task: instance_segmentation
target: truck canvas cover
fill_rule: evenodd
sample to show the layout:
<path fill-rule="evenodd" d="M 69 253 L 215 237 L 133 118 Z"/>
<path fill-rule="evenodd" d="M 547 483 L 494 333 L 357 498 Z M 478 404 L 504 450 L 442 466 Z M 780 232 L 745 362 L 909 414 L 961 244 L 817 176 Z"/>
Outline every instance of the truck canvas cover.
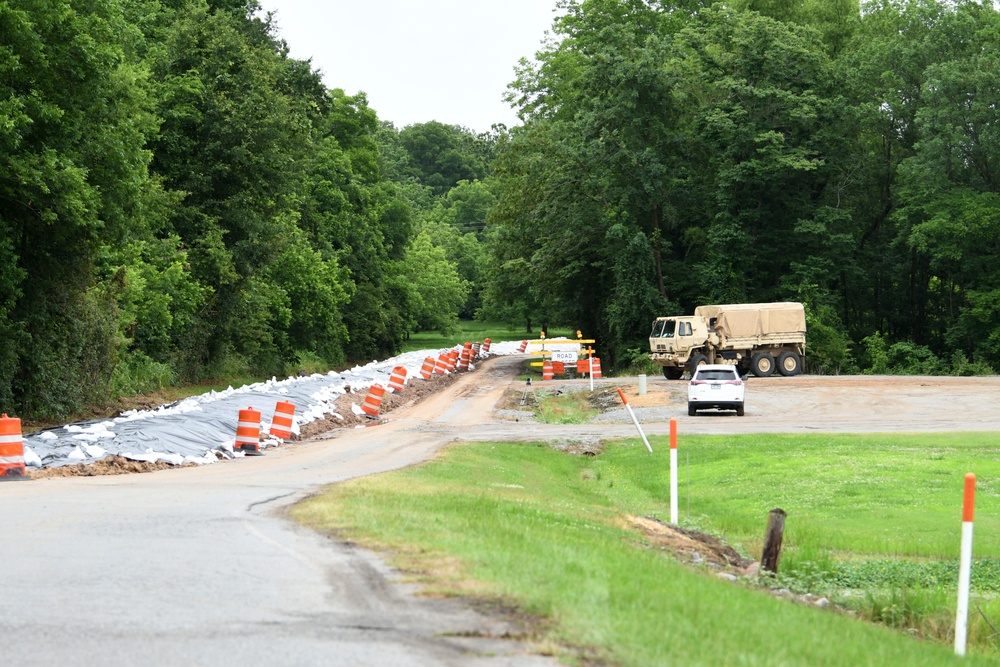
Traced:
<path fill-rule="evenodd" d="M 720 335 L 729 338 L 756 337 L 777 334 L 806 333 L 806 326 L 804 309 L 801 303 L 786 302 L 782 303 L 714 305 L 697 307 L 694 314 L 709 320 L 716 318 L 715 329 Z"/>

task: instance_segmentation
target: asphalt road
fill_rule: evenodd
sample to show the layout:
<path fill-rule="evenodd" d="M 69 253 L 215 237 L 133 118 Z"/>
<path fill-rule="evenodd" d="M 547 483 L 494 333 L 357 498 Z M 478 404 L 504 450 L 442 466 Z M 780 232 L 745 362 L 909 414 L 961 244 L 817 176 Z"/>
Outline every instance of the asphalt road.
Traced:
<path fill-rule="evenodd" d="M 199 467 L 123 476 L 55 478 L 0 484 L 0 562 L 4 584 L 0 604 L 0 628 L 6 640 L 0 665 L 240 665 L 462 666 L 555 665 L 553 660 L 531 654 L 524 644 L 498 639 L 510 630 L 504 622 L 480 615 L 457 601 L 419 598 L 373 555 L 298 527 L 283 517 L 282 509 L 326 484 L 406 466 L 426 459 L 478 419 L 481 401 L 508 372 L 502 362 L 461 378 L 442 394 L 399 411 L 396 420 L 377 427 L 345 431 L 339 437 L 266 450 L 266 456 Z"/>
<path fill-rule="evenodd" d="M 0 663 L 12 665 L 179 665 L 524 666 L 556 664 L 518 642 L 500 639 L 510 628 L 457 602 L 419 598 L 374 556 L 301 528 L 282 517 L 286 507 L 327 484 L 415 464 L 454 440 L 538 440 L 631 437 L 636 433 L 629 419 L 578 426 L 552 426 L 495 419 L 492 408 L 511 384 L 521 358 L 494 358 L 433 396 L 394 411 L 388 424 L 266 450 L 266 456 L 199 467 L 111 477 L 52 478 L 0 484 L 0 566 L 5 586 L 0 601 L 0 628 L 7 640 Z M 648 434 L 667 434 L 671 417 L 677 417 L 682 433 L 1000 430 L 1000 378 L 755 378 L 748 384 L 746 417 L 703 414 L 687 417 L 683 383 L 650 378 L 650 396 L 635 401 Z M 628 384 L 634 381 L 604 381 L 602 385 Z"/>

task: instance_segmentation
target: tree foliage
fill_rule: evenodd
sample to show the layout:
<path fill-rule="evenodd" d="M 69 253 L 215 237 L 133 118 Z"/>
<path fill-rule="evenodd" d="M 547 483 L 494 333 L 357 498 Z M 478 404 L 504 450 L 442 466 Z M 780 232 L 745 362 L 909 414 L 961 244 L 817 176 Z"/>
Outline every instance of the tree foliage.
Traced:
<path fill-rule="evenodd" d="M 867 362 L 861 341 L 875 334 L 944 359 L 941 365 L 898 360 L 903 366 L 931 371 L 1000 365 L 1000 291 L 997 284 L 996 107 L 1000 93 L 997 76 L 998 12 L 991 4 L 969 0 L 878 0 L 861 7 L 853 0 L 742 0 L 725 6 L 698 2 L 622 0 L 563 0 L 555 36 L 533 61 L 523 61 L 508 96 L 523 118 L 495 166 L 499 200 L 491 215 L 491 262 L 482 311 L 520 321 L 552 317 L 592 330 L 611 359 L 643 346 L 651 318 L 710 302 L 800 300 L 807 304 L 814 371 L 839 372 Z"/>

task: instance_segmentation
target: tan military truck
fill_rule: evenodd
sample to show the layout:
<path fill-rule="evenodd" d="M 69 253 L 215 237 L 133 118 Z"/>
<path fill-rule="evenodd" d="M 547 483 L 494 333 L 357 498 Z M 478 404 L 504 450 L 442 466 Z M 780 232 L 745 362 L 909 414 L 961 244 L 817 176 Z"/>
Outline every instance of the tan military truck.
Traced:
<path fill-rule="evenodd" d="M 780 303 L 709 305 L 697 307 L 693 316 L 661 317 L 654 321 L 649 340 L 651 353 L 649 359 L 662 366 L 666 379 L 679 379 L 685 371 L 706 363 L 736 365 L 742 376 L 751 371 L 759 377 L 771 376 L 776 369 L 781 375 L 792 376 L 801 373 L 805 349 L 806 322 L 802 303 Z"/>

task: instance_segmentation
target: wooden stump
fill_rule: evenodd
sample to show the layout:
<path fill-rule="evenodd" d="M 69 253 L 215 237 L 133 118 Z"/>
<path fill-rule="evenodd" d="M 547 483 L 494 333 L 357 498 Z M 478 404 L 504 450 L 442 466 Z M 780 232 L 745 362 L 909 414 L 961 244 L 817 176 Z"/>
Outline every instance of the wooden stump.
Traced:
<path fill-rule="evenodd" d="M 778 507 L 769 512 L 768 521 L 761 560 L 761 570 L 775 574 L 778 570 L 778 565 L 782 543 L 786 512 Z"/>

